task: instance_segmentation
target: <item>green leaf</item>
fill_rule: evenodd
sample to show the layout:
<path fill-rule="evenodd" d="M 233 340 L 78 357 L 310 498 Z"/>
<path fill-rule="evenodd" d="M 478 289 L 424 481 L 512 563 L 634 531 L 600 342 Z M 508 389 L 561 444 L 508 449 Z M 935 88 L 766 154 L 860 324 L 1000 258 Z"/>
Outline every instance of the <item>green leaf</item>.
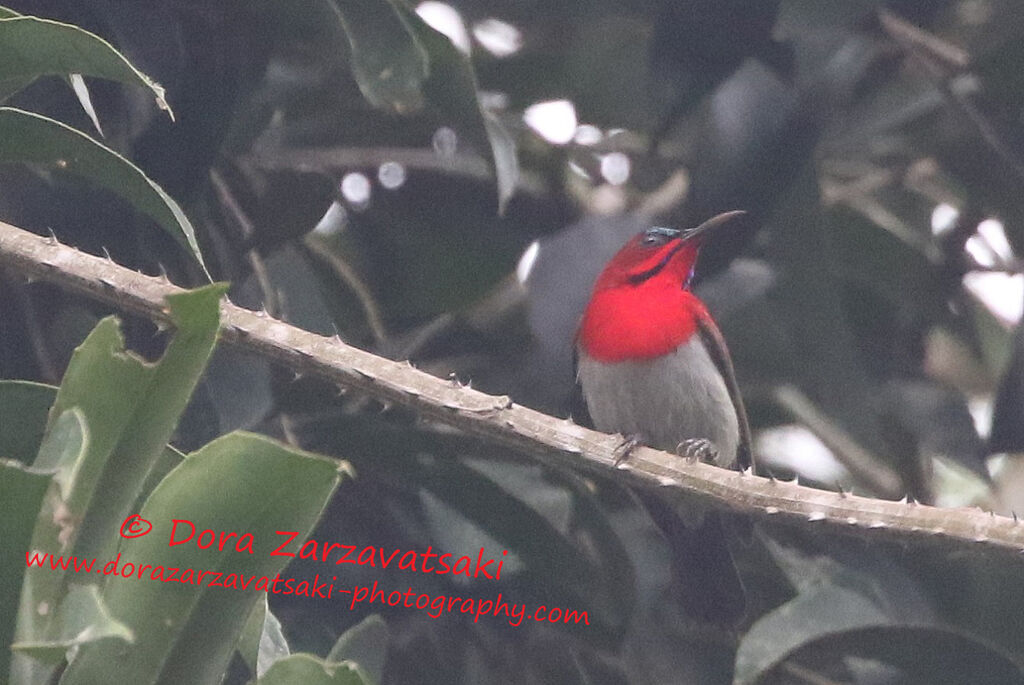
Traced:
<path fill-rule="evenodd" d="M 239 652 L 252 673 L 260 678 L 276 661 L 290 656 L 290 649 L 282 630 L 281 623 L 268 608 L 266 595 L 258 599 L 243 629 L 239 642 Z"/>
<path fill-rule="evenodd" d="M 11 648 L 46 663 L 55 665 L 61 662 L 70 648 L 109 638 L 115 638 L 120 648 L 124 648 L 124 644 L 132 642 L 133 636 L 130 629 L 112 616 L 100 597 L 98 587 L 94 585 L 71 585 L 67 594 L 62 600 L 54 624 L 58 629 L 54 636 L 43 642 L 16 642 Z"/>
<path fill-rule="evenodd" d="M 296 654 L 275 663 L 266 674 L 257 681 L 257 685 L 373 685 L 372 681 L 368 680 L 356 665 L 348 663 L 330 663 L 308 654 Z"/>
<path fill-rule="evenodd" d="M 353 662 L 374 682 L 381 682 L 390 634 L 386 623 L 378 614 L 372 614 L 342 634 L 328 655 L 327 661 L 337 663 L 346 661 Z"/>
<path fill-rule="evenodd" d="M 63 677 L 63 684 L 121 682 L 162 684 L 219 682 L 253 606 L 262 593 L 256 587 L 276 578 L 290 557 L 270 554 L 284 539 L 276 531 L 295 531 L 303 538 L 308 534 L 338 483 L 338 462 L 292 449 L 258 435 L 235 433 L 214 441 L 193 454 L 163 480 L 144 505 L 140 516 L 153 524 L 150 534 L 123 541 L 111 567 L 124 577 L 109 577 L 103 597 L 112 612 L 135 632 L 135 646 L 127 652 L 109 643 L 96 643 L 83 648 Z M 219 537 L 222 530 L 237 534 L 225 543 L 200 548 L 195 540 L 171 546 L 170 541 L 184 539 L 188 526 L 182 522 L 175 533 L 174 519 L 193 521 L 197 538 L 207 528 Z M 220 577 L 207 575 L 194 584 L 200 571 L 222 573 Z M 172 568 L 181 569 L 176 582 L 169 580 Z M 208 587 L 216 579 L 225 587 Z"/>
<path fill-rule="evenodd" d="M 26 531 L 31 533 L 31 553 L 42 556 L 41 565 L 27 568 L 21 593 L 16 638 L 19 643 L 54 647 L 34 654 L 58 654 L 57 659 L 62 658 L 62 650 L 57 645 L 67 638 L 68 632 L 63 628 L 69 618 L 79 614 L 64 612 L 62 608 L 66 571 L 46 564 L 46 552 L 58 553 L 65 550 L 73 528 L 72 519 L 65 504 L 69 487 L 88 450 L 88 432 L 82 412 L 75 406 L 55 416 L 41 443 L 33 468 L 48 473 L 50 484 L 37 518 Z M 12 674 L 17 682 L 28 683 L 46 680 L 55 663 L 41 663 L 26 656 L 16 654 Z"/>
<path fill-rule="evenodd" d="M 0 381 L 0 417 L 3 417 L 3 430 L 0 430 L 0 458 L 17 460 L 27 464 L 31 463 L 38 451 L 46 426 L 48 413 L 56 395 L 57 388 L 49 385 L 24 381 Z"/>
<path fill-rule="evenodd" d="M 75 129 L 53 119 L 15 108 L 0 107 L 0 163 L 31 163 L 74 174 L 119 196 L 140 212 L 153 220 L 192 254 L 205 271 L 205 266 L 195 235 L 194 229 L 184 212 L 168 194 L 132 163 L 114 151 Z"/>
<path fill-rule="evenodd" d="M 5 16 L 0 12 L 0 53 L 5 57 L 0 62 L 0 82 L 24 81 L 26 85 L 39 77 L 48 75 L 65 76 L 73 74 L 102 78 L 145 88 L 153 93 L 157 106 L 174 116 L 166 102 L 164 88 L 138 70 L 106 40 L 76 26 L 51 20 L 28 16 Z"/>
<path fill-rule="evenodd" d="M 104 319 L 75 353 L 63 380 L 53 411 L 58 414 L 64 407 L 79 406 L 86 416 L 92 439 L 87 459 L 66 502 L 74 517 L 81 522 L 73 552 L 81 558 L 106 557 L 112 552 L 121 525 L 164 449 L 213 349 L 219 326 L 219 301 L 227 286 L 217 284 L 167 298 L 175 332 L 161 360 L 153 366 L 123 351 L 123 341 L 114 319 Z"/>
<path fill-rule="evenodd" d="M 26 571 L 25 554 L 30 548 L 31 536 L 35 522 L 40 513 L 44 496 L 51 482 L 50 474 L 39 472 L 15 461 L 0 458 L 0 500 L 3 504 L 3 514 L 0 518 L 0 540 L 4 541 L 0 549 L 0 681 L 6 680 L 10 667 L 10 652 L 6 647 L 13 641 L 22 587 L 22 580 Z M 6 433 L 7 416 L 14 418 L 17 414 L 4 412 L 5 429 L 0 434 Z M 0 392 L 0 397 L 4 397 L 7 393 Z"/>
<path fill-rule="evenodd" d="M 171 315 L 177 330 L 161 361 L 152 365 L 124 351 L 123 341 L 115 318 L 103 319 L 73 355 L 50 413 L 50 420 L 34 466 L 54 470 L 57 487 L 51 491 L 33 533 L 33 548 L 46 554 L 73 555 L 84 560 L 109 558 L 116 545 L 119 528 L 154 468 L 165 468 L 166 444 L 213 347 L 219 324 L 219 302 L 224 286 L 216 285 L 168 298 Z M 53 641 L 61 626 L 54 623 L 71 571 L 34 567 L 28 571 L 22 598 L 18 641 L 34 643 Z M 38 612 L 40 606 L 50 607 L 50 611 Z"/>

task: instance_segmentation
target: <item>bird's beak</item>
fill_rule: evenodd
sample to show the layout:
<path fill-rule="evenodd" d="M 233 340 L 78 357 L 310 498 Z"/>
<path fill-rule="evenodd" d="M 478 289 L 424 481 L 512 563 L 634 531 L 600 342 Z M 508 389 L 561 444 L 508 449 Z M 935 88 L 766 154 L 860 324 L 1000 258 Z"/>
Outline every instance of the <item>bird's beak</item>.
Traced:
<path fill-rule="evenodd" d="M 717 215 L 705 221 L 696 227 L 689 229 L 683 231 L 680 237 L 684 242 L 689 241 L 729 222 L 734 219 L 747 214 L 744 210 L 734 210 Z"/>

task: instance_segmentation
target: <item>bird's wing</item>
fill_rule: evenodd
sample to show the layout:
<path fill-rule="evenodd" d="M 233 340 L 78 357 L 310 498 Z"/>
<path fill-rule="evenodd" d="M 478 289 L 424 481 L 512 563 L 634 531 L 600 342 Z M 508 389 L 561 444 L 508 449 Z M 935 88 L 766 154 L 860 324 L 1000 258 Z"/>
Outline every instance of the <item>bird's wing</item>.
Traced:
<path fill-rule="evenodd" d="M 574 383 L 572 392 L 569 399 L 569 412 L 570 416 L 575 423 L 584 427 L 594 429 L 595 427 L 582 391 L 582 386 L 578 377 L 578 363 L 579 351 L 574 343 L 572 350 L 573 374 L 573 379 Z"/>
<path fill-rule="evenodd" d="M 750 429 L 743 401 L 737 383 L 730 354 L 720 331 L 710 316 L 700 316 L 698 320 L 698 331 L 705 346 L 712 360 L 724 380 L 737 416 L 739 435 L 739 444 L 737 450 L 737 461 L 741 469 L 754 467 Z"/>

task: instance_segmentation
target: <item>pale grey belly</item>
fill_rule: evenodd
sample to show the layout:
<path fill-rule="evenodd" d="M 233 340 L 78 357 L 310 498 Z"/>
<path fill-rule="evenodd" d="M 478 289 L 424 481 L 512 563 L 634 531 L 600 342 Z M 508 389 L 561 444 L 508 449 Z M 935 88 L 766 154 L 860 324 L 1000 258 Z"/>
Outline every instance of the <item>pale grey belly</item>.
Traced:
<path fill-rule="evenodd" d="M 703 438 L 712 441 L 719 451 L 718 465 L 729 466 L 735 461 L 739 437 L 737 417 L 725 383 L 699 338 L 695 337 L 668 355 L 649 361 L 630 361 L 608 364 L 595 361 L 580 350 L 578 365 L 578 379 L 592 419 L 598 430 L 639 437 L 645 444 L 672 452 L 684 439 Z"/>

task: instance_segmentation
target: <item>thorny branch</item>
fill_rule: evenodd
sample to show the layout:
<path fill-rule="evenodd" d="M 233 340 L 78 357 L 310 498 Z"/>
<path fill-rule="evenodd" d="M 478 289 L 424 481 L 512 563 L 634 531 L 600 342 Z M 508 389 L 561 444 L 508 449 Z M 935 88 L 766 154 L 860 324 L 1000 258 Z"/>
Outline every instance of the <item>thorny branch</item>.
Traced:
<path fill-rule="evenodd" d="M 546 463 L 593 472 L 618 471 L 636 487 L 654 488 L 704 500 L 709 505 L 783 523 L 827 527 L 839 532 L 853 532 L 876 539 L 944 541 L 948 544 L 1024 551 L 1024 523 L 977 509 L 945 509 L 830 492 L 695 463 L 643 446 L 633 451 L 628 462 L 616 468 L 614 461 L 623 437 L 599 433 L 512 403 L 508 397 L 488 395 L 421 372 L 406 362 L 395 362 L 344 344 L 340 339 L 320 336 L 226 302 L 221 307 L 221 332 L 223 341 L 262 355 L 301 374 L 316 374 L 346 389 L 356 390 L 381 401 L 407 407 L 427 418 L 520 451 Z M 30 279 L 40 279 L 164 324 L 170 321 L 164 306 L 164 297 L 182 290 L 163 279 L 141 275 L 109 261 L 0 222 L 0 268 Z"/>

